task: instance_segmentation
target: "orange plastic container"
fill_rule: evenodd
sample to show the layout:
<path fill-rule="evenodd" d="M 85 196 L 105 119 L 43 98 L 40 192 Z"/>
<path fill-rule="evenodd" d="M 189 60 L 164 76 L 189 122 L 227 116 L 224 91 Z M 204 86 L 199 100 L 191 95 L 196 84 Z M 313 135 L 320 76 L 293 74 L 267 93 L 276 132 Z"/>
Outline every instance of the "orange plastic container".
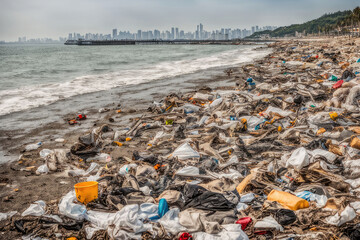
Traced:
<path fill-rule="evenodd" d="M 309 206 L 309 202 L 301 198 L 287 192 L 272 190 L 269 195 L 268 194 L 267 200 L 271 201 L 275 201 L 281 204 L 282 206 L 291 210 L 296 210 L 306 208 L 310 207 Z"/>
<path fill-rule="evenodd" d="M 98 198 L 98 182 L 94 181 L 90 181 L 88 182 L 81 182 L 74 185 L 76 196 L 79 202 L 86 204 Z"/>

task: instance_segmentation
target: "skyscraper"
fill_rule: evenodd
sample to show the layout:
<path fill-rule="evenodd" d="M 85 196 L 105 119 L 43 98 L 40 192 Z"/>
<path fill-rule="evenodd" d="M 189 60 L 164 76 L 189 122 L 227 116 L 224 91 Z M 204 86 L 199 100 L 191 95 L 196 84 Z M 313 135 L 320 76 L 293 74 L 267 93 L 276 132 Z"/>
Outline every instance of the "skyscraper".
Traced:
<path fill-rule="evenodd" d="M 113 37 L 112 35 L 113 40 L 114 39 L 117 39 L 117 34 L 118 36 L 117 31 L 117 29 L 113 29 L 112 32 Z"/>
<path fill-rule="evenodd" d="M 197 25 L 197 29 L 195 34 L 195 38 L 198 40 L 200 37 L 200 29 L 199 25 Z"/>
<path fill-rule="evenodd" d="M 176 28 L 175 31 L 175 39 L 179 39 L 179 28 Z"/>
<path fill-rule="evenodd" d="M 199 28 L 199 37 L 200 39 L 204 39 L 203 26 L 204 25 L 200 23 Z"/>
<path fill-rule="evenodd" d="M 174 39 L 175 37 L 175 29 L 173 26 L 171 29 L 171 39 Z"/>
<path fill-rule="evenodd" d="M 138 30 L 138 32 L 136 38 L 137 40 L 141 40 L 142 39 L 141 30 Z"/>

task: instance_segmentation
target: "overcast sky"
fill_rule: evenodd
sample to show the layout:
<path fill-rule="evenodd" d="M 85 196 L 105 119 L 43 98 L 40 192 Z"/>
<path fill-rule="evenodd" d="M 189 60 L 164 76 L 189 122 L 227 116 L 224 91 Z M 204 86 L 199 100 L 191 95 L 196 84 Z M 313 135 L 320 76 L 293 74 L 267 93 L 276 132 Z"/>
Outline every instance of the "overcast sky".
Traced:
<path fill-rule="evenodd" d="M 110 33 L 113 28 L 135 32 L 139 29 L 146 30 L 166 30 L 173 26 L 178 27 L 186 31 L 194 31 L 197 24 L 202 23 L 205 30 L 210 30 L 222 28 L 249 28 L 254 25 L 262 26 L 267 25 L 283 26 L 295 23 L 301 23 L 318 17 L 325 13 L 352 9 L 360 4 L 360 0 L 0 0 L 0 40 L 13 41 L 22 35 L 28 38 L 49 37 L 56 39 L 60 36 L 67 37 L 69 32 L 90 33 Z"/>

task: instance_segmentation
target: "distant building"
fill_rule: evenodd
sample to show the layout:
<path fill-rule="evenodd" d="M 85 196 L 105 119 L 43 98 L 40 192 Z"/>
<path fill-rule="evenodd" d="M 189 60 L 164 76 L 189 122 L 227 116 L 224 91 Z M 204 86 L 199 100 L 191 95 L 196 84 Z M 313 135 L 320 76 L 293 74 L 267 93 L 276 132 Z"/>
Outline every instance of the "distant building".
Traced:
<path fill-rule="evenodd" d="M 171 39 L 174 39 L 175 37 L 175 29 L 173 26 L 171 29 Z"/>
<path fill-rule="evenodd" d="M 175 31 L 175 39 L 179 39 L 179 28 L 176 28 Z"/>
<path fill-rule="evenodd" d="M 161 38 L 160 33 L 160 31 L 155 29 L 154 32 L 154 39 L 160 39 Z"/>
<path fill-rule="evenodd" d="M 112 39 L 117 39 L 118 34 L 118 30 L 117 29 L 113 29 L 112 32 Z"/>

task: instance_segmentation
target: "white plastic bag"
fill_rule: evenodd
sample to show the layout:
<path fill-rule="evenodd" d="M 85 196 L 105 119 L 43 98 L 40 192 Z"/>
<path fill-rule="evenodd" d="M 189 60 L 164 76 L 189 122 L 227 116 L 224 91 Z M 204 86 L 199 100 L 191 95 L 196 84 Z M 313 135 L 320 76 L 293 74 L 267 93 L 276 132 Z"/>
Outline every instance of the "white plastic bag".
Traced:
<path fill-rule="evenodd" d="M 11 217 L 16 214 L 17 214 L 17 211 L 9 211 L 11 212 L 4 213 L 0 213 L 0 221 L 6 220 L 6 219 Z"/>
<path fill-rule="evenodd" d="M 220 164 L 219 163 L 219 168 L 222 169 L 227 167 L 233 164 L 235 164 L 239 163 L 238 157 L 235 155 L 233 155 L 226 163 Z"/>
<path fill-rule="evenodd" d="M 333 216 L 327 217 L 326 219 L 327 223 L 333 225 L 337 226 L 341 226 L 343 224 L 352 220 L 356 217 L 356 213 L 354 209 L 348 205 L 341 213 L 342 214 L 337 213 Z"/>
<path fill-rule="evenodd" d="M 163 226 L 166 231 L 174 235 L 178 234 L 177 233 L 186 231 L 186 228 L 181 225 L 180 226 L 179 219 L 179 215 L 178 217 L 180 210 L 177 208 L 172 208 L 174 209 L 170 209 L 158 222 Z"/>
<path fill-rule="evenodd" d="M 48 168 L 47 164 L 42 164 L 44 165 L 39 166 L 37 170 L 36 171 L 37 174 L 48 173 L 49 172 L 49 168 Z"/>
<path fill-rule="evenodd" d="M 200 109 L 201 108 L 197 106 L 192 104 L 185 104 L 183 107 L 183 108 L 186 114 L 187 113 L 194 113 L 199 111 Z"/>
<path fill-rule="evenodd" d="M 268 216 L 259 221 L 257 221 L 254 227 L 255 228 L 273 228 L 282 232 L 284 230 L 282 226 L 271 216 Z"/>
<path fill-rule="evenodd" d="M 249 240 L 249 239 L 245 232 L 243 232 L 241 228 L 241 224 L 227 224 L 225 225 L 221 225 L 221 226 L 223 230 L 217 234 L 211 234 L 203 232 L 200 232 L 192 233 L 193 238 L 197 240 L 221 240 L 228 239 L 245 240 Z"/>
<path fill-rule="evenodd" d="M 45 159 L 46 156 L 53 152 L 53 150 L 47 149 L 42 149 L 39 153 L 39 154 L 41 158 Z"/>
<path fill-rule="evenodd" d="M 25 147 L 25 151 L 30 151 L 38 149 L 42 144 L 41 142 L 34 144 L 30 144 L 26 146 Z"/>
<path fill-rule="evenodd" d="M 99 154 L 98 154 L 94 157 L 88 159 L 87 161 L 97 161 L 105 163 L 106 162 L 110 162 L 111 160 L 111 156 L 109 154 L 105 153 L 101 153 Z"/>
<path fill-rule="evenodd" d="M 247 203 L 252 202 L 255 198 L 255 197 L 254 193 L 249 193 L 247 194 L 246 194 L 242 196 L 241 197 L 240 202 L 243 203 Z"/>
<path fill-rule="evenodd" d="M 200 154 L 197 151 L 193 150 L 189 143 L 185 143 L 181 145 L 171 154 L 172 157 L 176 157 L 180 160 L 184 160 L 194 158 L 200 158 Z"/>
<path fill-rule="evenodd" d="M 118 173 L 120 174 L 118 175 L 125 176 L 128 172 L 129 170 L 137 167 L 137 164 L 127 164 L 122 167 L 120 169 Z"/>
<path fill-rule="evenodd" d="M 25 210 L 21 215 L 22 216 L 29 216 L 27 215 L 34 216 L 40 216 L 44 214 L 45 214 L 45 210 L 46 204 L 44 201 L 40 200 L 35 202 L 33 203 L 35 204 L 31 204 L 30 207 Z"/>
<path fill-rule="evenodd" d="M 86 207 L 87 206 L 74 203 L 76 199 L 75 191 L 71 191 L 63 197 L 60 201 L 58 206 L 59 208 L 59 212 L 64 215 L 70 218 L 81 221 L 85 219 L 87 219 L 87 214 Z"/>
<path fill-rule="evenodd" d="M 291 111 L 285 111 L 279 108 L 274 107 L 270 106 L 263 112 L 268 115 L 272 112 L 272 113 L 276 113 L 280 115 L 280 116 L 287 117 L 291 115 L 292 114 L 294 113 Z"/>
<path fill-rule="evenodd" d="M 316 149 L 311 152 L 311 153 L 313 156 L 313 157 L 317 156 L 321 156 L 327 159 L 328 162 L 332 163 L 336 160 L 337 156 L 336 154 L 335 156 L 335 154 L 325 150 L 321 149 Z"/>
<path fill-rule="evenodd" d="M 310 164 L 310 160 L 309 155 L 307 151 L 304 147 L 301 147 L 293 151 L 289 159 L 287 159 L 286 164 L 286 166 L 287 168 L 291 166 L 298 170 L 300 170 L 304 167 L 309 165 Z"/>
<path fill-rule="evenodd" d="M 210 108 L 215 108 L 221 104 L 223 100 L 222 98 L 219 98 L 215 100 L 210 104 Z"/>
<path fill-rule="evenodd" d="M 249 206 L 247 204 L 240 202 L 239 202 L 236 207 L 236 210 L 239 211 L 246 210 Z"/>
<path fill-rule="evenodd" d="M 199 172 L 199 168 L 192 166 L 188 166 L 186 167 L 185 167 L 179 170 L 175 173 L 176 175 L 185 176 L 195 176 L 200 174 Z"/>

